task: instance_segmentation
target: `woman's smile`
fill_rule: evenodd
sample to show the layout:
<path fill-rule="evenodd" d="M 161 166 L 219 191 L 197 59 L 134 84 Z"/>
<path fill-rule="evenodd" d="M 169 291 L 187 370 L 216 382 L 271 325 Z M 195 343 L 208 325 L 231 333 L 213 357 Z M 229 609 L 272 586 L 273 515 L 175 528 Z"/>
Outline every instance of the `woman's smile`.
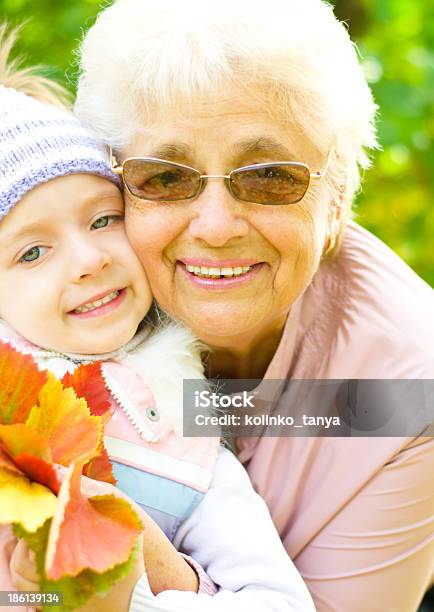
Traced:
<path fill-rule="evenodd" d="M 176 269 L 182 273 L 195 287 L 207 290 L 222 291 L 238 287 L 243 286 L 253 281 L 265 266 L 265 262 L 258 262 L 252 259 L 211 260 L 203 258 L 184 258 L 177 261 Z"/>

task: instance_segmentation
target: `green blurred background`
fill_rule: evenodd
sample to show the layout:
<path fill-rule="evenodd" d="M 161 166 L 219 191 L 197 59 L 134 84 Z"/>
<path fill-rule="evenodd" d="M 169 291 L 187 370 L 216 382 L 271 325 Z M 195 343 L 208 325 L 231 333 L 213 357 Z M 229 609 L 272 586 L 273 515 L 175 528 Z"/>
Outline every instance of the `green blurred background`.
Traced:
<path fill-rule="evenodd" d="M 355 210 L 359 222 L 381 238 L 399 254 L 417 273 L 434 287 L 434 208 L 432 200 L 432 169 L 434 165 L 434 154 L 432 143 L 434 124 L 432 105 L 434 98 L 434 54 L 429 50 L 434 48 L 434 22 L 431 18 L 430 3 L 425 0 L 335 0 L 335 11 L 340 19 L 346 21 L 362 55 L 365 70 L 381 112 L 378 124 L 379 139 L 383 149 L 375 154 L 374 168 L 367 172 L 362 192 L 358 197 Z M 47 65 L 47 74 L 56 78 L 73 90 L 77 71 L 77 60 L 73 52 L 85 29 L 91 25 L 101 5 L 101 0 L 0 0 L 0 20 L 6 19 L 13 25 L 27 21 L 22 34 L 19 51 L 25 53 L 30 64 L 41 63 Z"/>

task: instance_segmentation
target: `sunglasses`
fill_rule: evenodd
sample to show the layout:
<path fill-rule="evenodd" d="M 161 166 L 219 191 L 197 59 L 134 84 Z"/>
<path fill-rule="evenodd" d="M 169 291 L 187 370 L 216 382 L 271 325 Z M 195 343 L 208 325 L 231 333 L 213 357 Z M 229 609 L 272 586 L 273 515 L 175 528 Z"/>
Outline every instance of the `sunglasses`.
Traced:
<path fill-rule="evenodd" d="M 307 165 L 303 163 L 287 161 L 249 165 L 235 169 L 226 175 L 206 175 L 189 166 L 152 157 L 146 158 L 132 157 L 124 160 L 121 166 L 117 164 L 115 157 L 111 154 L 113 172 L 121 175 L 127 191 L 136 198 L 153 201 L 170 202 L 193 199 L 199 196 L 206 187 L 208 179 L 224 179 L 226 186 L 233 197 L 241 201 L 274 206 L 298 203 L 305 195 L 312 179 L 322 179 L 329 163 L 330 153 L 322 170 L 312 173 Z"/>

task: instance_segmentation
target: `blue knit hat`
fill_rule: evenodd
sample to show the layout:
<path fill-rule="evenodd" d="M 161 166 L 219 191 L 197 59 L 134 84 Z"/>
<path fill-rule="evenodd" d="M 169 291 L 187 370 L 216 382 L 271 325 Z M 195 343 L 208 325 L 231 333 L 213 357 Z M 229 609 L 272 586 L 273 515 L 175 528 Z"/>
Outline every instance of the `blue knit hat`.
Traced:
<path fill-rule="evenodd" d="M 40 102 L 21 92 L 0 85 L 0 220 L 13 208 L 27 192 L 42 183 L 61 176 L 80 173 L 88 173 L 106 178 L 120 186 L 119 178 L 112 173 L 107 150 L 79 122 L 73 115 L 54 106 Z"/>

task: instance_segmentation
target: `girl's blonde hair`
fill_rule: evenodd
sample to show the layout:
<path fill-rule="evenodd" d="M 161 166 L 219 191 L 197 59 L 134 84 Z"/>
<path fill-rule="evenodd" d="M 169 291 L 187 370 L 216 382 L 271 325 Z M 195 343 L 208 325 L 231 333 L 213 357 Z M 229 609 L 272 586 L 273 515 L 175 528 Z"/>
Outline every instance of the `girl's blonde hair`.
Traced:
<path fill-rule="evenodd" d="M 71 94 L 60 84 L 40 74 L 41 67 L 24 67 L 22 57 L 16 57 L 12 59 L 11 53 L 17 41 L 21 27 L 9 29 L 8 24 L 4 23 L 0 25 L 0 85 L 6 87 L 15 89 L 32 97 L 38 100 L 66 110 L 71 107 Z"/>

